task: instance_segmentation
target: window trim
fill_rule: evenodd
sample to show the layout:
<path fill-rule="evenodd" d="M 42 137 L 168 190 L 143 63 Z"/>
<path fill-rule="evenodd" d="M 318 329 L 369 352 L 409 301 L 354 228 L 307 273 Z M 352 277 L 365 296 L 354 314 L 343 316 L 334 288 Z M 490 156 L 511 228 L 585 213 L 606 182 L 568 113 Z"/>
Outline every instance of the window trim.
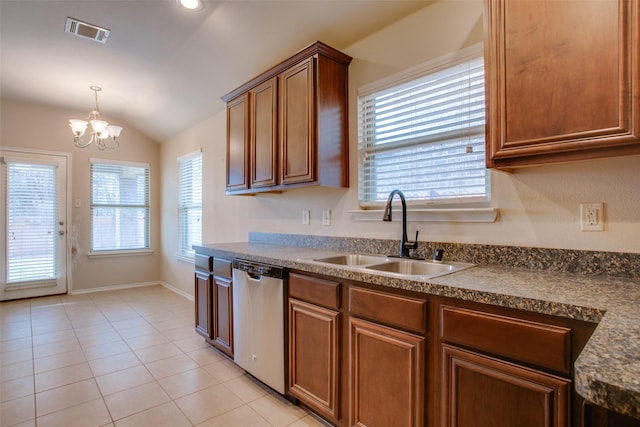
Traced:
<path fill-rule="evenodd" d="M 126 256 L 150 255 L 156 252 L 152 249 L 132 249 L 130 250 L 114 250 L 100 251 L 90 252 L 87 254 L 88 258 L 96 258 Z"/>
<path fill-rule="evenodd" d="M 407 222 L 445 222 L 449 223 L 456 222 L 467 223 L 471 222 L 478 223 L 489 223 L 496 222 L 499 217 L 499 209 L 491 207 L 461 208 L 443 208 L 439 207 L 429 209 L 407 208 Z M 359 209 L 359 210 L 349 210 L 353 221 L 381 221 L 384 213 L 384 209 Z"/>
<path fill-rule="evenodd" d="M 89 236 L 89 250 L 87 254 L 89 258 L 135 255 L 142 255 L 153 254 L 151 231 L 151 208 L 152 202 L 151 198 L 152 192 L 151 174 L 152 172 L 150 163 L 128 161 L 97 158 L 89 158 L 90 171 L 89 172 L 90 177 Z M 146 225 L 147 239 L 147 247 L 142 248 L 118 249 L 94 250 L 92 246 L 93 242 L 93 180 L 92 165 L 97 164 L 120 166 L 125 166 L 146 168 L 148 176 L 147 191 L 147 203 L 146 208 L 148 211 L 148 216 Z"/>
<path fill-rule="evenodd" d="M 398 87 L 415 80 L 451 67 L 456 63 L 466 62 L 483 56 L 483 43 L 478 43 L 448 54 L 447 54 L 371 83 L 359 87 L 357 91 L 358 99 L 375 93 Z M 485 210 L 491 207 L 491 173 L 487 169 L 485 179 L 486 192 L 484 196 L 474 196 L 456 199 L 428 200 L 407 200 L 407 205 L 414 210 L 418 208 L 427 208 L 424 213 L 430 210 L 463 210 L 468 212 L 474 209 Z M 377 210 L 384 206 L 385 201 L 364 201 L 360 199 L 362 183 L 360 177 L 362 165 L 360 142 L 358 140 L 358 204 L 360 210 Z M 351 211 L 355 219 L 355 211 Z M 427 217 L 434 218 L 429 213 Z"/>
<path fill-rule="evenodd" d="M 175 257 L 180 260 L 192 263 L 194 262 L 195 250 L 188 250 L 186 252 L 182 246 L 182 240 L 181 207 L 180 197 L 181 181 L 181 174 L 180 170 L 182 162 L 199 156 L 201 164 L 200 184 L 202 192 L 203 177 L 202 162 L 203 161 L 202 154 L 202 147 L 192 152 L 179 156 L 176 160 L 178 164 L 178 192 L 177 207 L 178 247 L 175 254 Z M 202 240 L 202 216 L 203 212 L 202 193 L 200 203 L 201 216 L 201 223 L 200 236 Z"/>
<path fill-rule="evenodd" d="M 478 43 L 454 52 L 449 53 L 386 77 L 371 83 L 360 86 L 357 91 L 357 96 L 361 97 L 369 95 L 373 93 L 387 89 L 393 86 L 398 86 L 424 76 L 428 72 L 435 72 L 450 67 L 451 62 L 462 62 L 476 58 L 479 54 L 483 54 L 483 43 Z"/>

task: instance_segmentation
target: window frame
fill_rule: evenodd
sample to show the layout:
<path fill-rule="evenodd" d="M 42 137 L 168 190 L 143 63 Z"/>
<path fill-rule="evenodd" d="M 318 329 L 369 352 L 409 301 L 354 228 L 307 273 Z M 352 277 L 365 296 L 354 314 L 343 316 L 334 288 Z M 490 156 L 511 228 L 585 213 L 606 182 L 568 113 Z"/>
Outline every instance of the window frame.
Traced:
<path fill-rule="evenodd" d="M 202 225 L 203 205 L 202 201 L 203 189 L 203 173 L 202 165 L 203 161 L 202 152 L 202 148 L 198 150 L 184 155 L 177 158 L 178 166 L 178 188 L 177 211 L 178 241 L 178 245 L 176 257 L 185 260 L 193 262 L 195 252 L 192 248 L 192 244 L 202 244 Z M 192 162 L 195 158 L 199 158 L 199 169 L 200 167 L 199 182 L 200 191 L 199 200 L 199 204 L 195 204 L 185 208 L 182 201 L 183 199 L 183 173 L 182 169 L 186 162 Z M 191 235 L 189 226 L 189 222 L 183 223 L 183 210 L 188 210 L 199 209 L 200 213 L 199 241 L 194 241 L 189 244 L 189 238 L 185 236 L 185 232 L 187 236 Z"/>
<path fill-rule="evenodd" d="M 110 256 L 140 254 L 145 254 L 153 252 L 151 249 L 151 167 L 149 163 L 145 163 L 104 159 L 90 158 L 90 211 L 89 215 L 90 219 L 89 256 Z M 144 243 L 142 247 L 103 249 L 94 249 L 94 210 L 101 208 L 129 208 L 144 209 L 146 213 L 144 224 Z M 144 203 L 132 205 L 122 204 L 97 204 L 94 200 L 94 165 L 104 165 L 114 167 L 132 167 L 145 169 L 145 176 L 146 180 L 145 189 Z"/>
<path fill-rule="evenodd" d="M 483 60 L 483 44 L 479 43 L 435 59 L 369 84 L 361 86 L 357 91 L 358 137 L 358 201 L 360 210 L 377 209 L 385 205 L 386 200 L 374 200 L 366 199 L 365 194 L 372 191 L 364 187 L 370 187 L 376 180 L 368 180 L 364 179 L 365 152 L 375 151 L 374 145 L 364 142 L 362 119 L 361 100 L 365 97 L 386 92 L 391 92 L 404 86 L 410 85 L 411 82 L 473 60 Z M 484 166 L 484 183 L 485 192 L 484 196 L 468 197 L 458 197 L 435 199 L 421 199 L 407 198 L 407 204 L 414 208 L 447 209 L 451 208 L 480 209 L 489 207 L 491 203 L 491 190 L 490 171 Z M 478 135 L 482 135 L 481 149 L 486 150 L 483 124 L 481 133 L 476 131 L 476 140 Z M 430 137 L 424 137 L 425 141 L 419 142 L 414 146 L 433 144 Z M 482 161 L 484 165 L 484 151 L 482 151 Z M 398 189 L 403 190 L 402 185 L 398 185 Z M 398 145 L 404 145 L 401 141 Z"/>

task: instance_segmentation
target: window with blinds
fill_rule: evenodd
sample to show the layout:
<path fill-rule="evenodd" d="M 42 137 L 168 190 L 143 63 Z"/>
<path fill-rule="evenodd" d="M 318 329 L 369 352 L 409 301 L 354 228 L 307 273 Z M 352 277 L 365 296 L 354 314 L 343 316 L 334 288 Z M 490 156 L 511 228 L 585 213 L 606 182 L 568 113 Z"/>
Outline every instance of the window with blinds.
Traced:
<path fill-rule="evenodd" d="M 23 282 L 52 280 L 56 278 L 58 230 L 58 208 L 56 182 L 56 165 L 32 164 L 11 161 L 7 163 L 6 171 L 7 175 L 7 253 L 6 284 Z"/>
<path fill-rule="evenodd" d="M 91 252 L 120 251 L 149 249 L 149 210 L 149 165 L 136 163 L 107 161 L 96 159 L 91 159 Z"/>
<path fill-rule="evenodd" d="M 193 257 L 194 253 L 192 246 L 201 244 L 202 238 L 202 156 L 200 151 L 178 158 L 179 166 L 179 186 L 178 209 L 179 237 L 179 242 L 178 255 L 189 257 Z"/>
<path fill-rule="evenodd" d="M 489 175 L 485 165 L 485 140 L 484 67 L 482 46 L 475 46 L 449 57 L 432 62 L 380 82 L 361 88 L 358 92 L 359 186 L 359 199 L 362 207 L 376 206 L 385 201 L 392 190 L 400 188 L 409 202 L 438 203 L 485 202 L 489 200 Z"/>

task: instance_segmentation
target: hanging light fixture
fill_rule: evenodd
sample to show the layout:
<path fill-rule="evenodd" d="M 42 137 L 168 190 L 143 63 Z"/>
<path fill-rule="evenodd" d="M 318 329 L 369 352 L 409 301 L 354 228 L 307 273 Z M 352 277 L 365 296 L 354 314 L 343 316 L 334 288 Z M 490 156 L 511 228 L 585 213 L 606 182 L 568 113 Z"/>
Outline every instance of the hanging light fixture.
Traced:
<path fill-rule="evenodd" d="M 100 119 L 100 115 L 98 103 L 98 92 L 102 90 L 99 86 L 89 86 L 95 95 L 95 106 L 93 110 L 89 112 L 88 121 L 84 120 L 79 120 L 73 119 L 69 120 L 69 125 L 74 135 L 74 145 L 80 148 L 84 148 L 94 143 L 98 149 L 102 150 L 109 149 L 114 149 L 120 145 L 117 139 L 122 131 L 122 127 L 113 125 L 109 125 L 109 123 Z M 91 124 L 90 139 L 82 139 L 89 124 Z"/>

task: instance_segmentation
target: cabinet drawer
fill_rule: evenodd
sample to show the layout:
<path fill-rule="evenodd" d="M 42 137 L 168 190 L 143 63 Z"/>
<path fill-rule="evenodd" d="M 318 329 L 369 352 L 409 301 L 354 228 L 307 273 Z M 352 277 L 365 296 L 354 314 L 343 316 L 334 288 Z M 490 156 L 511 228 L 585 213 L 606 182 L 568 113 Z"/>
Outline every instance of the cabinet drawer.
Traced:
<path fill-rule="evenodd" d="M 340 299 L 339 292 L 341 283 L 332 281 L 291 273 L 289 277 L 289 296 L 295 298 L 322 306 L 335 309 L 339 309 L 340 305 Z"/>
<path fill-rule="evenodd" d="M 213 257 L 205 255 L 199 254 L 195 254 L 194 260 L 195 268 L 201 270 L 208 271 L 212 271 L 213 269 Z"/>
<path fill-rule="evenodd" d="M 228 278 L 232 278 L 232 261 L 230 260 L 219 258 L 213 258 L 213 272 L 215 275 L 222 276 Z"/>
<path fill-rule="evenodd" d="M 570 373 L 571 348 L 570 341 L 572 331 L 568 328 L 544 324 L 525 320 L 453 307 L 442 306 L 440 310 L 441 339 L 447 342 L 466 346 L 509 358 L 566 373 Z"/>
<path fill-rule="evenodd" d="M 349 308 L 350 314 L 390 325 L 399 327 L 423 334 L 426 334 L 427 322 L 427 301 L 363 288 L 351 287 L 349 291 Z"/>

